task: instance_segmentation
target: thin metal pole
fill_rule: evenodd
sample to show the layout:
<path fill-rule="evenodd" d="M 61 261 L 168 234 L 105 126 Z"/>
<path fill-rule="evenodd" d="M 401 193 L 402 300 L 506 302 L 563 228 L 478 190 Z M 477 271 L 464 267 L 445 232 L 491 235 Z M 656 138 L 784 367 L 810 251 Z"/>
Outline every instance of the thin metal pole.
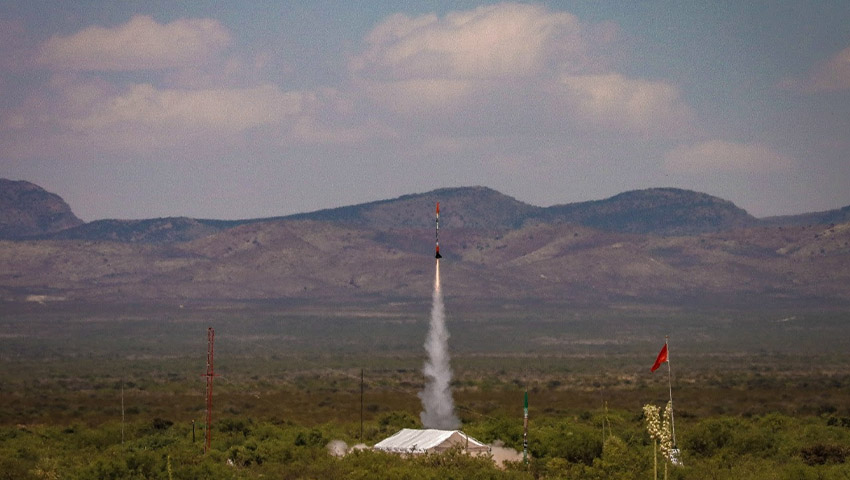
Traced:
<path fill-rule="evenodd" d="M 124 397 L 124 382 L 122 376 L 121 383 L 121 411 L 122 415 L 121 432 L 121 442 L 123 446 L 124 441 L 125 435 L 124 437 L 125 420 Z"/>
<path fill-rule="evenodd" d="M 360 383 L 360 437 L 360 442 L 363 443 L 363 423 L 364 401 L 364 372 L 361 368 Z"/>
<path fill-rule="evenodd" d="M 206 425 L 205 438 L 204 453 L 206 453 L 211 449 L 212 415 L 213 385 L 214 371 L 214 328 L 208 327 L 208 346 L 207 369 L 206 378 L 207 376 L 206 407 Z"/>
<path fill-rule="evenodd" d="M 668 375 L 668 383 L 670 402 L 671 430 L 674 449 L 677 445 L 675 433 L 675 427 L 673 403 L 672 390 L 672 370 L 670 364 L 670 351 L 668 341 L 669 343 L 669 335 L 665 337 L 665 345 L 667 348 L 667 355 Z"/>
<path fill-rule="evenodd" d="M 602 431 L 602 443 L 604 449 L 606 434 L 606 423 L 608 428 L 608 436 L 611 437 L 611 430 L 610 423 L 608 420 L 608 410 L 607 401 L 603 401 L 603 408 Z"/>

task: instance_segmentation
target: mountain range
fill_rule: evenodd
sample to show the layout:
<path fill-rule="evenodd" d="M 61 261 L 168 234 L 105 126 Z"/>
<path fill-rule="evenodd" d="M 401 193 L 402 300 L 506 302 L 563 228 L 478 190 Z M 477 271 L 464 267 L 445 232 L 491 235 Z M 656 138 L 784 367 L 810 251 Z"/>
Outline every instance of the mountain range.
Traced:
<path fill-rule="evenodd" d="M 280 217 L 229 221 L 180 217 L 151 219 L 80 221 L 61 198 L 31 183 L 0 180 L 0 301 L 190 302 L 304 300 L 315 302 L 412 301 L 429 298 L 433 274 L 434 204 L 441 202 L 442 275 L 447 297 L 464 302 L 506 303 L 543 302 L 583 305 L 637 304 L 774 305 L 802 304 L 832 307 L 846 305 L 850 298 L 850 206 L 832 211 L 758 219 L 730 202 L 707 194 L 668 187 L 626 192 L 604 200 L 540 207 L 530 205 L 485 187 L 450 188 L 362 204 Z"/>

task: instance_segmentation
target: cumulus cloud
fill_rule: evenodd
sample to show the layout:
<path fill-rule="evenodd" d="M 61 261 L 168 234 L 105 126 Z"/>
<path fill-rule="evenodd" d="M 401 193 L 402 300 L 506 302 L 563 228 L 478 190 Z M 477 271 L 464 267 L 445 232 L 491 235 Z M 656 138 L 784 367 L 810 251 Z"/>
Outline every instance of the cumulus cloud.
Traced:
<path fill-rule="evenodd" d="M 345 93 L 333 88 L 320 88 L 305 94 L 306 99 L 302 113 L 285 136 L 281 138 L 283 144 L 293 143 L 298 144 L 344 144 L 348 145 L 361 144 L 376 139 L 391 139 L 397 137 L 394 129 L 371 118 L 361 118 L 356 113 L 356 109 L 351 100 Z"/>
<path fill-rule="evenodd" d="M 53 69 L 76 71 L 120 71 L 157 70 L 198 65 L 231 43 L 230 32 L 215 19 L 181 19 L 162 25 L 149 16 L 137 15 L 125 24 L 110 28 L 96 26 L 90 27 L 68 36 L 53 36 L 43 44 L 38 59 L 39 63 Z"/>
<path fill-rule="evenodd" d="M 666 154 L 664 161 L 665 168 L 671 171 L 685 173 L 727 172 L 760 173 L 786 170 L 793 167 L 794 163 L 793 158 L 787 156 L 762 143 L 740 143 L 717 140 L 713 140 L 691 145 L 678 146 Z"/>
<path fill-rule="evenodd" d="M 432 78 L 422 78 L 397 81 L 358 82 L 359 92 L 369 98 L 373 104 L 384 110 L 407 116 L 415 116 L 425 114 L 450 114 L 469 106 L 466 104 L 484 85 L 464 80 Z"/>
<path fill-rule="evenodd" d="M 810 71 L 799 77 L 791 77 L 783 79 L 778 85 L 779 88 L 807 93 L 836 92 L 850 89 L 850 47 L 842 50 L 826 61 L 812 67 Z"/>
<path fill-rule="evenodd" d="M 177 89 L 159 88 L 151 84 L 136 84 L 120 89 L 100 79 L 84 81 L 60 76 L 51 83 L 52 90 L 46 95 L 33 97 L 4 119 L 2 126 L 6 132 L 19 132 L 6 152 L 20 151 L 24 156 L 42 152 L 52 155 L 62 151 L 64 147 L 89 151 L 135 151 L 174 146 L 184 146 L 205 138 L 215 141 L 254 129 L 269 128 L 280 130 L 290 128 L 315 98 L 304 92 L 288 92 L 270 84 L 247 88 L 198 89 Z"/>
<path fill-rule="evenodd" d="M 442 17 L 433 14 L 414 17 L 394 15 L 375 27 L 365 40 L 364 51 L 350 61 L 350 70 L 358 92 L 380 110 L 412 122 L 434 125 L 445 130 L 463 129 L 489 134 L 518 129 L 553 132 L 577 127 L 583 130 L 615 130 L 619 133 L 648 134 L 679 132 L 692 123 L 693 113 L 681 97 L 678 87 L 667 82 L 636 79 L 608 70 L 602 52 L 616 38 L 616 29 L 607 24 L 603 29 L 583 24 L 571 13 L 554 11 L 542 5 L 503 3 L 449 13 Z"/>
<path fill-rule="evenodd" d="M 693 112 L 680 97 L 679 88 L 666 82 L 632 79 L 616 73 L 598 75 L 563 75 L 560 80 L 560 94 L 563 100 L 573 108 L 573 112 L 586 120 L 608 128 L 629 130 L 639 132 L 659 132 L 675 130 L 691 122 Z"/>
<path fill-rule="evenodd" d="M 231 32 L 215 19 L 183 19 L 161 24 L 149 16 L 134 16 L 126 23 L 111 27 L 92 26 L 66 36 L 53 36 L 40 46 L 37 62 L 54 70 L 53 80 L 0 119 L 0 123 L 22 151 L 31 154 L 46 145 L 54 145 L 53 152 L 63 152 L 63 145 L 83 145 L 91 152 L 101 147 L 115 153 L 125 147 L 132 152 L 151 144 L 187 149 L 210 138 L 220 143 L 246 132 L 270 145 L 336 144 L 363 145 L 375 140 L 446 138 L 523 138 L 581 130 L 583 134 L 663 135 L 687 129 L 693 115 L 674 83 L 636 79 L 609 69 L 605 52 L 616 40 L 616 27 L 584 24 L 574 15 L 536 4 L 502 3 L 441 15 L 393 15 L 383 20 L 364 38 L 362 51 L 349 59 L 349 77 L 344 84 L 285 91 L 267 72 L 268 52 L 245 56 L 229 50 Z M 113 72 L 135 72 L 130 77 Z"/>
<path fill-rule="evenodd" d="M 483 79 L 532 76 L 541 73 L 552 61 L 562 62 L 583 51 L 579 20 L 569 13 L 548 11 L 543 5 L 500 4 L 481 7 L 468 11 L 448 13 L 443 19 L 432 14 L 413 18 L 399 14 L 391 16 L 373 30 L 366 39 L 366 50 L 352 60 L 351 67 L 354 72 L 368 77 L 398 80 L 426 78 Z"/>
<path fill-rule="evenodd" d="M 194 90 L 158 89 L 149 84 L 133 85 L 127 92 L 110 99 L 84 117 L 67 119 L 67 124 L 76 129 L 90 129 L 107 128 L 111 125 L 125 123 L 173 128 L 208 128 L 239 131 L 262 125 L 278 123 L 285 117 L 298 114 L 301 108 L 302 97 L 299 93 L 283 92 L 275 85 L 264 85 L 252 88 L 238 89 L 210 89 Z"/>
<path fill-rule="evenodd" d="M 850 46 L 837 54 L 824 64 L 811 73 L 809 79 L 804 86 L 806 90 L 811 92 L 830 91 L 840 91 L 850 89 Z"/>
<path fill-rule="evenodd" d="M 571 63 L 579 64 L 585 50 L 581 36 L 581 27 L 576 17 L 566 12 L 553 12 L 543 6 L 504 3 L 463 11 L 451 12 L 442 17 L 432 14 L 415 17 L 399 14 L 391 16 L 375 27 L 366 38 L 364 51 L 350 60 L 350 71 L 359 93 L 383 110 L 412 118 L 427 114 L 443 115 L 463 110 L 469 112 L 482 108 L 484 103 L 495 104 L 504 103 L 505 89 L 511 85 L 528 85 Z"/>

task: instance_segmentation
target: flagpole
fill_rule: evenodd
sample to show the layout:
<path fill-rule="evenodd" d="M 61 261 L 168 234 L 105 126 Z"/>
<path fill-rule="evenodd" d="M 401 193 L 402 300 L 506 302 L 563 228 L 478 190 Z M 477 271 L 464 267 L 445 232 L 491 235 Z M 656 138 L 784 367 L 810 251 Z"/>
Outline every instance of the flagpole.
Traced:
<path fill-rule="evenodd" d="M 669 335 L 665 335 L 665 346 L 667 350 L 667 360 L 666 362 L 668 366 L 668 383 L 670 402 L 671 430 L 673 443 L 673 447 L 676 448 L 677 444 L 676 440 L 675 431 L 674 411 L 673 407 L 672 386 L 672 370 L 670 365 L 669 340 Z"/>

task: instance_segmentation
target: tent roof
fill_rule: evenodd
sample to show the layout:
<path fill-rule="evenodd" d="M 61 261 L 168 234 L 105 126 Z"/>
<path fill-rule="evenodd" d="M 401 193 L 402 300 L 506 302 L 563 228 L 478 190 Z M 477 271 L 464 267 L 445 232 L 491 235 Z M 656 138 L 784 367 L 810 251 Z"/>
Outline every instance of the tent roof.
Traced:
<path fill-rule="evenodd" d="M 442 451 L 458 445 L 476 452 L 489 451 L 489 447 L 462 432 L 455 430 L 417 429 L 404 429 L 374 445 L 374 449 L 399 453 L 422 453 L 430 451 Z"/>

